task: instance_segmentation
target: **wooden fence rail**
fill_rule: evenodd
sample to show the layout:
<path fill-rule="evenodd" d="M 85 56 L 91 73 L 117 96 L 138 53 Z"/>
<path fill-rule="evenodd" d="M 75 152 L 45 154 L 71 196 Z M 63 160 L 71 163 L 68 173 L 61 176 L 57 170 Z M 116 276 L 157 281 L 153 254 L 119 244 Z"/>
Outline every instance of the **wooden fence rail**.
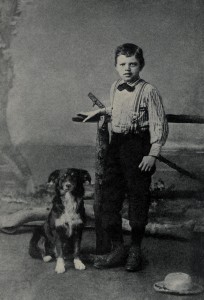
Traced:
<path fill-rule="evenodd" d="M 171 114 L 167 114 L 167 119 L 169 123 L 191 123 L 200 124 L 204 124 L 204 118 L 203 116 L 191 115 L 182 115 L 184 114 L 179 115 Z"/>

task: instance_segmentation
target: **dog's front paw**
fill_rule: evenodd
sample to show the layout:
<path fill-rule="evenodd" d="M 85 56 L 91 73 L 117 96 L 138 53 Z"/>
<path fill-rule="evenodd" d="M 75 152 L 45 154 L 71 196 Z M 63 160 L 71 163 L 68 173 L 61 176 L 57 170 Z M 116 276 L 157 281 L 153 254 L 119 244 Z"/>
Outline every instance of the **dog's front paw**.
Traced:
<path fill-rule="evenodd" d="M 74 263 L 75 269 L 80 270 L 85 270 L 86 268 L 86 267 L 82 262 L 80 259 L 74 259 Z"/>
<path fill-rule="evenodd" d="M 51 261 L 52 259 L 53 258 L 49 255 L 43 257 L 43 261 L 46 262 L 46 263 Z"/>
<path fill-rule="evenodd" d="M 55 269 L 55 273 L 56 271 L 59 275 L 60 274 L 65 272 L 65 266 L 64 259 L 62 258 L 58 258 L 57 261 L 56 268 Z"/>

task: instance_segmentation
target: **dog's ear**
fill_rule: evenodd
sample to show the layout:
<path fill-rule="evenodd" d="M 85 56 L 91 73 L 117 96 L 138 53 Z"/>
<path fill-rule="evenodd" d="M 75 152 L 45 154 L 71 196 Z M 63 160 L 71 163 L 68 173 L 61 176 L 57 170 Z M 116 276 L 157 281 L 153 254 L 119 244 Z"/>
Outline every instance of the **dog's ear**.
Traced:
<path fill-rule="evenodd" d="M 91 183 L 91 179 L 92 181 L 91 176 L 88 172 L 89 171 L 85 171 L 85 173 L 83 177 L 84 184 L 87 180 L 89 183 L 90 185 Z"/>
<path fill-rule="evenodd" d="M 70 174 L 73 178 L 74 176 L 76 180 L 76 186 L 73 192 L 72 192 L 75 196 L 79 197 L 83 197 L 84 195 L 84 184 L 83 186 L 84 181 L 83 170 L 77 169 L 76 168 L 72 168 L 71 170 L 70 168 Z"/>
<path fill-rule="evenodd" d="M 83 183 L 89 182 L 90 185 L 91 183 L 91 177 L 87 170 L 79 170 L 79 175 Z"/>
<path fill-rule="evenodd" d="M 54 185 L 58 179 L 60 174 L 60 170 L 56 170 L 54 171 L 50 174 L 48 178 L 47 185 L 50 186 Z"/>

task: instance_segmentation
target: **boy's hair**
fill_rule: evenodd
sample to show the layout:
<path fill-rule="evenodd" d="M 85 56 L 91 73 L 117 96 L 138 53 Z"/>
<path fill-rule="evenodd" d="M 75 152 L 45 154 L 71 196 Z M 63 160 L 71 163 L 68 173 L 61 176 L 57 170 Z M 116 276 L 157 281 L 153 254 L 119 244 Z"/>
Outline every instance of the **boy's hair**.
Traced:
<path fill-rule="evenodd" d="M 145 64 L 145 61 L 143 55 L 143 50 L 138 46 L 134 44 L 129 43 L 125 43 L 117 47 L 115 51 L 115 67 L 117 63 L 117 59 L 119 55 L 124 55 L 128 57 L 132 56 L 134 55 L 138 60 L 140 64 L 140 70 L 142 70 Z"/>

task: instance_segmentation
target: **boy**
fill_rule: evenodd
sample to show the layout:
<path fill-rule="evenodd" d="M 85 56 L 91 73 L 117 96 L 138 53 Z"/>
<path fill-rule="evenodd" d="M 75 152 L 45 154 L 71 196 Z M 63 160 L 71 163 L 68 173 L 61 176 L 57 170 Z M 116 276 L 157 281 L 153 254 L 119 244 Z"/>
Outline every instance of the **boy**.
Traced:
<path fill-rule="evenodd" d="M 120 78 L 120 79 L 111 86 L 111 105 L 109 108 L 83 113 L 86 117 L 83 122 L 98 114 L 102 115 L 107 114 L 111 115 L 112 133 L 105 164 L 104 181 L 102 199 L 102 225 L 104 229 L 108 234 L 112 242 L 112 251 L 108 254 L 106 259 L 99 260 L 95 263 L 95 267 L 100 268 L 106 268 L 118 265 L 124 260 L 125 254 L 122 231 L 122 221 L 120 213 L 125 196 L 127 193 L 129 204 L 129 223 L 131 227 L 131 245 L 128 256 L 126 266 L 126 271 L 137 271 L 142 268 L 141 259 L 141 243 L 144 236 L 146 226 L 148 219 L 148 213 L 150 202 L 150 191 L 151 177 L 155 170 L 155 162 L 167 138 L 168 132 L 168 126 L 164 111 L 161 97 L 155 87 L 141 79 L 139 75 L 145 64 L 142 49 L 134 44 L 127 43 L 116 48 L 115 55 L 115 66 Z"/>

